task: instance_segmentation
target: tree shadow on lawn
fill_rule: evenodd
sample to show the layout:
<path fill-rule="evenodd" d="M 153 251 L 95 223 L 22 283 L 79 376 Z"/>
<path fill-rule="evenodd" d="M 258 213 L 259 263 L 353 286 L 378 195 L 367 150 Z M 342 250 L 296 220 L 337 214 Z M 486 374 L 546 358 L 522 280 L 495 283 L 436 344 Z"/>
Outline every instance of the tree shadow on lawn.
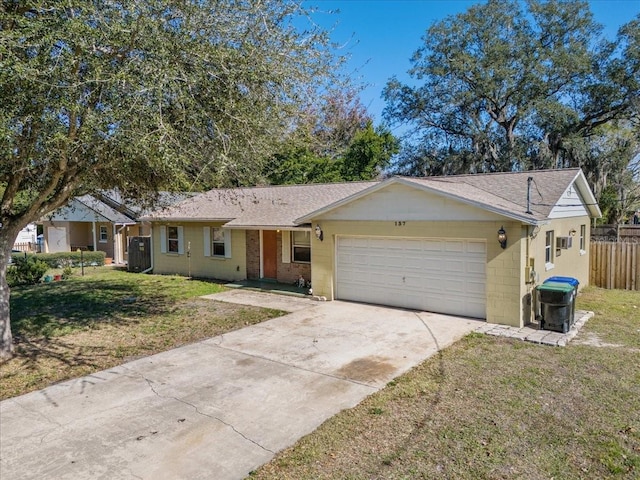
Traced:
<path fill-rule="evenodd" d="M 60 336 L 101 323 L 115 323 L 122 324 L 136 322 L 138 317 L 171 311 L 175 302 L 157 290 L 152 293 L 133 284 L 101 280 L 89 282 L 81 282 L 67 281 L 36 285 L 12 290 L 11 302 L 12 328 L 15 339 L 21 342 L 26 338 L 34 339 L 41 337 L 48 338 Z"/>

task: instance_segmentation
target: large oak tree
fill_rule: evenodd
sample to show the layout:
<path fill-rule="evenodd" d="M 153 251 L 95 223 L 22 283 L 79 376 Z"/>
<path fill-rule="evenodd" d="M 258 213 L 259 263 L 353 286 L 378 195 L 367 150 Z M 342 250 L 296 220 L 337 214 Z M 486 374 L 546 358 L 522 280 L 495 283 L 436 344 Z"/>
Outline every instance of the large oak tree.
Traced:
<path fill-rule="evenodd" d="M 640 19 L 632 20 L 622 28 L 616 41 L 608 42 L 601 37 L 601 28 L 594 20 L 585 1 L 491 0 L 469 8 L 466 12 L 438 21 L 427 29 L 423 42 L 412 58 L 411 82 L 403 83 L 394 78 L 389 81 L 383 94 L 388 104 L 384 115 L 389 122 L 411 127 L 414 141 L 405 149 L 398 166 L 399 172 L 406 174 L 434 174 L 467 173 L 581 166 L 591 174 L 602 160 L 579 154 L 588 147 L 594 135 L 601 136 L 617 128 L 627 129 L 638 115 L 638 98 L 640 91 Z"/>
<path fill-rule="evenodd" d="M 6 280 L 7 261 L 18 230 L 68 201 L 74 195 L 102 188 L 117 188 L 128 198 L 151 198 L 160 189 L 196 189 L 206 186 L 247 183 L 263 170 L 260 160 L 271 157 L 280 139 L 291 129 L 291 121 L 312 99 L 316 91 L 325 89 L 342 59 L 334 53 L 326 32 L 317 28 L 299 2 L 291 0 L 236 1 L 230 0 L 4 0 L 0 6 L 0 211 L 0 358 L 11 357 L 13 347 L 10 325 L 9 289 Z"/>

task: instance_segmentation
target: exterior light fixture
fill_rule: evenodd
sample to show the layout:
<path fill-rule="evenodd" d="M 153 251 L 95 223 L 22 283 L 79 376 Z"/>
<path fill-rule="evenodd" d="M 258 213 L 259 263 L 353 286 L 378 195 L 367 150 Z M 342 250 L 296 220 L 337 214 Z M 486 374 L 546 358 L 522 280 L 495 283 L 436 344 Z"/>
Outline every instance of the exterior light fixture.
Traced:
<path fill-rule="evenodd" d="M 507 245 L 507 237 L 506 232 L 503 227 L 502 225 L 501 227 L 498 231 L 498 241 L 502 249 L 505 249 Z"/>
<path fill-rule="evenodd" d="M 315 234 L 318 240 L 323 241 L 323 232 L 319 224 L 317 224 L 315 228 Z"/>
<path fill-rule="evenodd" d="M 577 232 L 575 228 L 572 228 L 569 232 L 570 236 L 575 236 Z"/>

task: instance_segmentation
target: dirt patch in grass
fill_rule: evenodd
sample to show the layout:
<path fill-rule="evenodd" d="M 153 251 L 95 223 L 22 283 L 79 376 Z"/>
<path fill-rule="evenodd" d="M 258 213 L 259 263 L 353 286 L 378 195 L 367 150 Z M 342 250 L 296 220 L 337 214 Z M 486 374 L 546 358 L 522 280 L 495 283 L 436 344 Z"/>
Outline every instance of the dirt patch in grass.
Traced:
<path fill-rule="evenodd" d="M 42 388 L 54 383 L 112 367 L 133 359 L 153 354 L 267 320 L 284 313 L 276 310 L 230 304 L 199 298 L 199 295 L 221 291 L 222 287 L 216 283 L 192 281 L 179 277 L 167 277 L 96 271 L 94 275 L 54 284 L 12 290 L 12 310 L 15 319 L 14 328 L 16 354 L 13 359 L 0 365 L 0 400 Z"/>
<path fill-rule="evenodd" d="M 637 479 L 640 475 L 640 370 L 634 337 L 621 341 L 626 335 L 612 332 L 605 337 L 623 346 L 612 348 L 596 347 L 571 343 L 565 348 L 536 345 L 516 340 L 472 334 L 400 377 L 353 409 L 343 411 L 251 475 L 252 479 L 429 479 L 435 478 L 482 479 L 518 478 L 523 479 L 583 479 L 598 478 Z M 612 292 L 587 290 L 583 297 L 601 311 L 584 327 L 583 334 L 602 334 L 610 324 L 628 334 L 640 327 L 632 308 L 606 310 L 608 301 L 633 305 L 638 299 L 638 292 Z"/>

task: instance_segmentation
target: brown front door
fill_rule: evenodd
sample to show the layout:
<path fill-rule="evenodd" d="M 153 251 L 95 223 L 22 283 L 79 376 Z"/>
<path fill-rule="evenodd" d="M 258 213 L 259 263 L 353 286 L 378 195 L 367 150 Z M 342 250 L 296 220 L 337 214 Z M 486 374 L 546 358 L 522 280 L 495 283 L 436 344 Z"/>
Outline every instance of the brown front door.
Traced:
<path fill-rule="evenodd" d="M 276 279 L 277 277 L 277 231 L 263 231 L 262 246 L 263 274 L 263 278 Z"/>

